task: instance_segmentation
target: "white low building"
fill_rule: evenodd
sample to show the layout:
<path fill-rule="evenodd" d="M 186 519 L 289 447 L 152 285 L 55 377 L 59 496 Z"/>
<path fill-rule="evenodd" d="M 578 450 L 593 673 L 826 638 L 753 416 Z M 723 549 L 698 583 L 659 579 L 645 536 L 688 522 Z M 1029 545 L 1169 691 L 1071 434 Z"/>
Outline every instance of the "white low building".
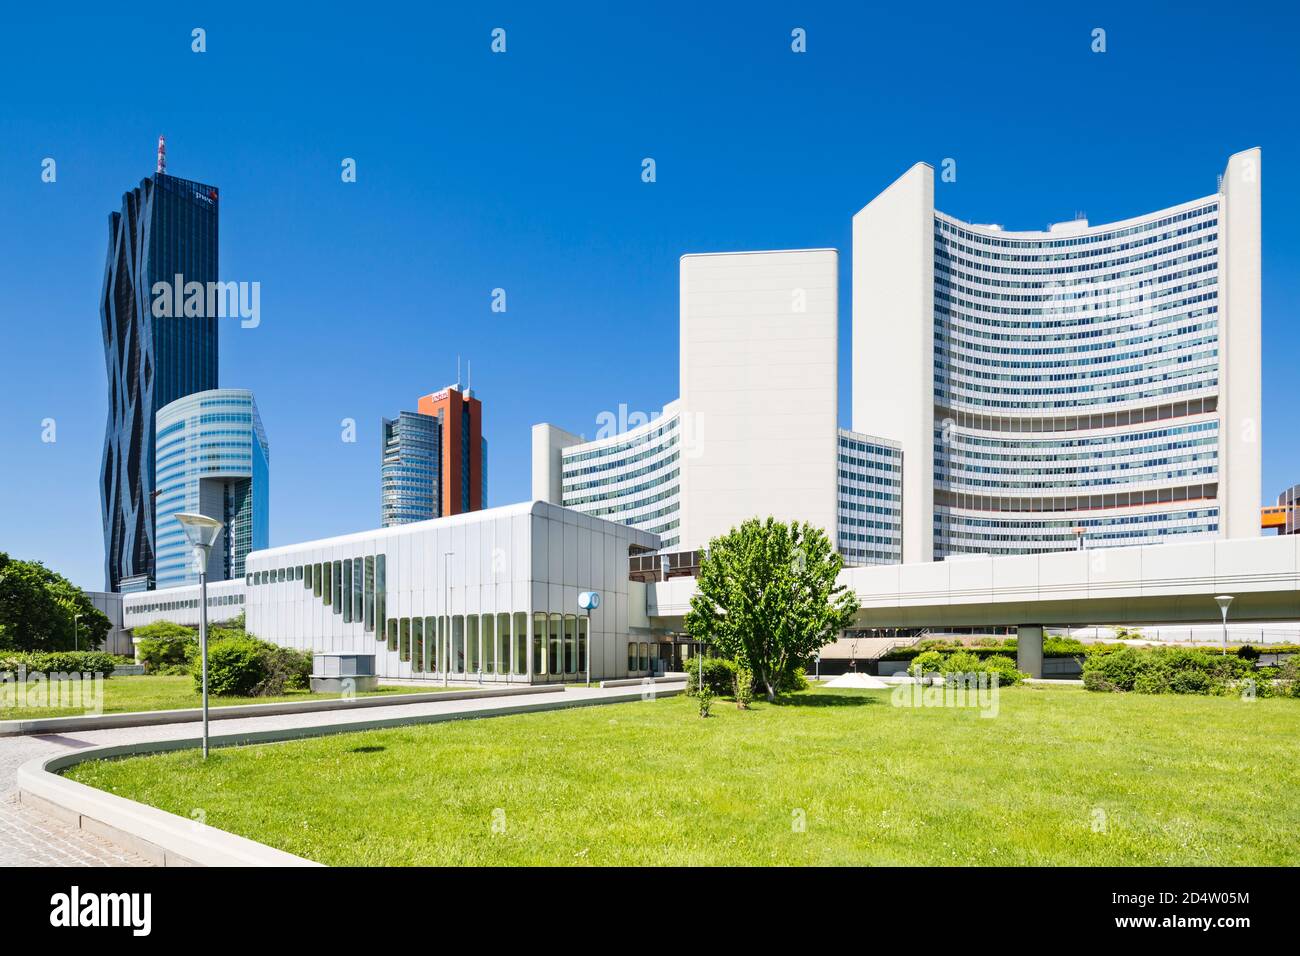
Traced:
<path fill-rule="evenodd" d="M 524 503 L 254 552 L 248 558 L 245 579 L 209 586 L 209 621 L 227 619 L 245 610 L 247 631 L 273 643 L 320 652 L 375 654 L 375 673 L 383 679 L 441 680 L 449 665 L 451 678 L 540 684 L 585 679 L 589 649 L 593 680 L 650 674 L 658 667 L 646 615 L 645 583 L 629 580 L 629 556 L 657 550 L 658 536 L 543 502 Z M 188 587 L 123 596 L 128 627 L 163 619 L 185 624 L 198 623 L 198 588 Z M 598 592 L 601 605 L 588 615 L 578 608 L 582 591 Z"/>

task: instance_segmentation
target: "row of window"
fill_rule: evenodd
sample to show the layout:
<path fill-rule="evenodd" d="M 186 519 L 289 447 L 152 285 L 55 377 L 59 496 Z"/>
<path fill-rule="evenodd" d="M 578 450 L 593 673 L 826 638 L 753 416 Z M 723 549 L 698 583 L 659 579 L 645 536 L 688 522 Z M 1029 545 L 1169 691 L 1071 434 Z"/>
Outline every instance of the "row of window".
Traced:
<path fill-rule="evenodd" d="M 363 623 L 365 632 L 375 632 L 375 621 L 384 621 L 386 613 L 386 555 L 380 554 L 300 565 L 294 565 L 252 572 L 246 576 L 247 587 L 259 587 L 274 583 L 299 582 L 335 614 L 342 616 L 344 623 Z"/>
<path fill-rule="evenodd" d="M 196 599 L 163 601 L 146 604 L 130 604 L 125 607 L 125 615 L 130 616 L 140 616 L 148 614 L 189 609 L 198 609 L 200 600 Z M 232 606 L 245 604 L 245 597 L 242 593 L 223 595 L 209 595 L 207 602 L 208 607 Z"/>

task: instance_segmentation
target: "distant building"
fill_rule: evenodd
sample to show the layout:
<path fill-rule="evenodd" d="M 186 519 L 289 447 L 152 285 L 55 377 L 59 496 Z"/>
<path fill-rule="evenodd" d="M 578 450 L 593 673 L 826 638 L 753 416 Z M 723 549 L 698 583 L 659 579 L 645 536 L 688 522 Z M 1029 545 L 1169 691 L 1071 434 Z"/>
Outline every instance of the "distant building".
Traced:
<path fill-rule="evenodd" d="M 221 537 L 211 551 L 207 572 L 209 582 L 243 577 L 246 555 L 269 546 L 269 447 L 254 397 L 250 391 L 239 389 L 214 389 L 191 394 L 159 409 L 156 427 L 156 586 L 162 588 L 198 583 L 191 550 L 175 514 L 200 513 L 219 519 L 226 525 Z"/>
<path fill-rule="evenodd" d="M 1276 506 L 1266 507 L 1261 510 L 1261 530 L 1275 529 L 1278 534 L 1286 535 L 1300 533 L 1300 522 L 1297 518 L 1297 508 L 1300 508 L 1300 484 L 1284 490 L 1278 497 Z"/>
<path fill-rule="evenodd" d="M 418 399 L 416 412 L 401 412 L 396 419 L 383 419 L 381 425 L 381 527 L 386 527 L 484 509 L 487 501 L 487 443 L 482 434 L 482 405 L 469 388 L 454 385 Z"/>
<path fill-rule="evenodd" d="M 156 282 L 210 283 L 218 279 L 218 193 L 215 187 L 174 177 L 159 171 L 123 196 L 121 211 L 110 214 L 108 251 L 100 302 L 101 327 L 108 380 L 108 412 L 100 482 L 107 590 L 149 589 L 155 577 L 155 416 L 160 408 L 186 395 L 218 387 L 218 329 L 216 317 L 154 317 L 150 297 Z"/>

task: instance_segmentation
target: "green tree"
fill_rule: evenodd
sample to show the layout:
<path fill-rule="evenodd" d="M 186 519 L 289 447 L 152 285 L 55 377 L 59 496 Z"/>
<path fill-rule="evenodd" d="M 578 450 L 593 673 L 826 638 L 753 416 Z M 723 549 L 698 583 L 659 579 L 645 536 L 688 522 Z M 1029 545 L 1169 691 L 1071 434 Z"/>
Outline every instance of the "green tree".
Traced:
<path fill-rule="evenodd" d="M 765 520 L 751 519 L 710 542 L 697 579 L 698 591 L 685 618 L 685 627 L 694 639 L 711 643 L 726 657 L 748 666 L 772 702 L 782 679 L 851 624 L 859 606 L 854 593 L 836 582 L 843 563 L 824 531 L 806 523 L 785 524 L 769 517 Z"/>
<path fill-rule="evenodd" d="M 107 617 L 95 608 L 87 595 L 61 575 L 48 569 L 41 562 L 17 560 L 0 551 L 0 650 L 39 651 L 72 650 L 75 645 L 84 651 L 101 647 L 112 625 Z"/>

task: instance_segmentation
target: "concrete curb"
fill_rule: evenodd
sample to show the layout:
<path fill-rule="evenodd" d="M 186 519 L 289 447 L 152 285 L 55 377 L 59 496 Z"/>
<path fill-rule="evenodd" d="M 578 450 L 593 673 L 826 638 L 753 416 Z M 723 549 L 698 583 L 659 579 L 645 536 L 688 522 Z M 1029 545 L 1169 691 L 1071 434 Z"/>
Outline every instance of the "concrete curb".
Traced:
<path fill-rule="evenodd" d="M 641 686 L 650 683 L 657 685 L 661 684 L 686 683 L 687 677 L 668 677 L 662 676 L 653 678 L 648 677 L 601 680 L 598 685 L 601 689 L 622 687 Z"/>
<path fill-rule="evenodd" d="M 519 696 L 554 692 L 563 685 L 526 685 L 520 686 L 405 694 L 381 695 L 343 699 L 295 701 L 210 707 L 209 720 L 217 720 L 314 712 L 328 712 L 363 708 L 506 696 Z M 0 737 L 197 722 L 202 719 L 201 707 L 175 710 L 145 711 L 0 721 Z"/>
<path fill-rule="evenodd" d="M 248 839 L 64 778 L 60 772 L 87 761 L 169 752 L 201 747 L 201 737 L 195 737 L 90 748 L 34 759 L 18 767 L 16 783 L 20 801 L 48 815 L 101 836 L 161 866 L 317 866 L 322 865 Z M 640 691 L 594 698 L 576 698 L 560 694 L 557 699 L 508 705 L 500 708 L 389 717 L 346 723 L 247 731 L 208 738 L 211 748 L 284 741 L 394 727 L 641 701 Z M 681 694 L 682 687 L 655 691 L 656 698 Z M 551 686 L 545 690 L 553 694 L 565 688 Z M 456 699 L 467 699 L 465 694 L 456 694 Z"/>

